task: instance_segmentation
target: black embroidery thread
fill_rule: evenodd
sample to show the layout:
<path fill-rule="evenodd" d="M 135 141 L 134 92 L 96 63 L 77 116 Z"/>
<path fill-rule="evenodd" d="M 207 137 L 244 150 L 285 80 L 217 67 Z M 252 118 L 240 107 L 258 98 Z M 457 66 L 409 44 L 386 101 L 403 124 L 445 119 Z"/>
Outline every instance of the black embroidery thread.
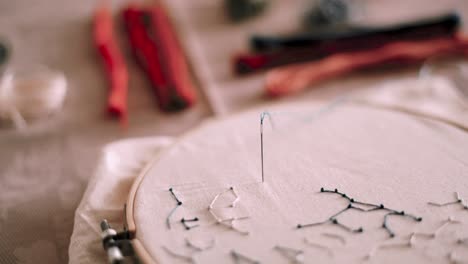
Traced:
<path fill-rule="evenodd" d="M 169 191 L 173 197 L 176 201 L 176 206 L 171 210 L 166 219 L 166 224 L 169 230 L 170 229 L 171 229 L 170 219 L 171 217 L 177 209 L 179 207 L 183 204 L 181 200 L 178 198 L 174 192 L 173 187 L 169 188 Z"/>
<path fill-rule="evenodd" d="M 199 220 L 196 216 L 195 218 L 189 219 L 182 218 L 180 221 L 183 225 L 186 230 L 191 230 L 189 229 L 195 228 L 199 226 L 198 224 L 191 225 L 187 224 L 190 222 L 194 223 L 192 222 L 198 222 Z"/>
<path fill-rule="evenodd" d="M 458 192 L 455 192 L 455 201 L 446 202 L 444 203 L 428 202 L 428 204 L 434 206 L 439 207 L 443 207 L 451 205 L 458 204 L 462 205 L 463 209 L 464 210 L 468 210 L 468 205 L 466 204 L 465 204 L 464 200 L 460 197 Z"/>
<path fill-rule="evenodd" d="M 422 221 L 422 217 L 417 217 L 413 215 L 409 214 L 404 211 L 399 211 L 386 207 L 382 204 L 375 204 L 364 202 L 358 201 L 350 197 L 344 193 L 338 191 L 338 189 L 330 190 L 324 189 L 323 186 L 320 190 L 321 193 L 330 193 L 337 194 L 349 201 L 348 206 L 334 214 L 324 221 L 306 224 L 299 224 L 295 227 L 298 229 L 309 227 L 322 225 L 327 224 L 332 224 L 338 226 L 347 231 L 353 233 L 360 233 L 365 230 L 361 227 L 353 229 L 353 228 L 343 224 L 338 221 L 337 217 L 345 212 L 349 210 L 355 210 L 363 212 L 368 212 L 380 210 L 389 212 L 384 216 L 382 227 L 390 236 L 394 238 L 395 234 L 388 224 L 388 217 L 393 216 L 399 216 L 406 217 L 418 222 Z M 370 209 L 363 209 L 354 205 L 361 205 L 366 207 L 370 207 Z"/>

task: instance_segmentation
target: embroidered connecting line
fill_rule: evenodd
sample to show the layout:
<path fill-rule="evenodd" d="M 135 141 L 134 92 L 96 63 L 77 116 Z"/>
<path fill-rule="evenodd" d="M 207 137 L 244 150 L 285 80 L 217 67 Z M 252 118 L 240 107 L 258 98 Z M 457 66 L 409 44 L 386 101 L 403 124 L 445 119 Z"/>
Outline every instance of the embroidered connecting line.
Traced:
<path fill-rule="evenodd" d="M 211 239 L 209 243 L 207 245 L 203 246 L 196 245 L 196 244 L 192 242 L 187 238 L 185 240 L 187 246 L 193 249 L 198 252 L 206 251 L 207 250 L 214 248 L 215 244 L 216 244 L 216 240 L 215 239 Z"/>
<path fill-rule="evenodd" d="M 427 237 L 430 239 L 435 239 L 438 235 L 444 228 L 450 224 L 460 224 L 461 222 L 457 220 L 456 221 L 453 217 L 449 216 L 434 232 L 430 233 L 414 233 L 415 236 L 420 236 Z"/>
<path fill-rule="evenodd" d="M 383 204 L 375 204 L 358 201 L 350 197 L 344 193 L 340 192 L 336 189 L 332 190 L 321 188 L 320 193 L 331 193 L 338 194 L 349 202 L 347 206 L 343 209 L 334 214 L 324 221 L 314 223 L 306 224 L 298 224 L 296 227 L 299 229 L 309 227 L 322 225 L 330 223 L 340 227 L 348 232 L 357 233 L 363 232 L 363 228 L 361 227 L 354 229 L 339 222 L 337 219 L 338 216 L 349 210 L 355 210 L 363 212 L 368 212 L 381 210 L 389 212 L 384 216 L 382 227 L 390 236 L 394 238 L 395 234 L 389 226 L 388 223 L 388 217 L 393 216 L 399 216 L 406 217 L 418 222 L 422 221 L 422 217 L 417 217 L 410 214 L 405 213 L 405 211 L 399 211 L 385 207 Z M 354 205 L 360 205 L 365 207 L 369 207 L 369 209 L 365 209 Z"/>
<path fill-rule="evenodd" d="M 170 219 L 171 217 L 178 208 L 183 204 L 182 201 L 178 198 L 174 192 L 172 187 L 168 189 L 170 190 L 169 191 L 176 201 L 176 206 L 171 210 L 166 219 L 166 224 L 169 230 L 170 229 L 171 229 Z"/>
<path fill-rule="evenodd" d="M 458 192 L 455 192 L 455 201 L 446 202 L 444 203 L 428 202 L 429 205 L 440 207 L 443 207 L 456 204 L 460 204 L 464 210 L 468 210 L 468 206 L 461 197 L 460 197 Z"/>
<path fill-rule="evenodd" d="M 397 243 L 388 244 L 384 244 L 378 245 L 371 249 L 371 250 L 365 257 L 366 260 L 368 260 L 374 256 L 378 250 L 388 249 L 401 248 L 413 248 L 414 244 L 414 240 L 416 235 L 415 233 L 411 233 L 407 242 Z"/>
<path fill-rule="evenodd" d="M 179 198 L 178 198 L 174 192 L 173 188 L 169 188 L 169 190 L 174 199 L 176 200 L 177 204 L 180 204 L 181 206 L 182 202 Z"/>
<path fill-rule="evenodd" d="M 213 209 L 215 204 L 219 197 L 228 192 L 232 192 L 232 193 L 235 198 L 232 203 L 228 206 L 234 208 L 240 199 L 240 196 L 239 196 L 234 188 L 235 187 L 230 187 L 230 188 L 216 195 L 212 201 L 209 206 L 209 209 Z"/>
<path fill-rule="evenodd" d="M 193 222 L 197 222 L 200 220 L 196 217 L 192 219 L 187 219 L 183 218 L 180 220 L 186 230 L 191 230 L 189 229 L 195 228 L 199 226 L 198 224 L 193 225 L 189 225 L 186 223 Z"/>
<path fill-rule="evenodd" d="M 260 264 L 260 262 L 256 260 L 239 253 L 232 249 L 230 253 L 234 260 L 236 264 L 242 263 L 244 262 L 252 264 Z"/>
<path fill-rule="evenodd" d="M 419 233 L 415 232 L 411 233 L 407 242 L 400 243 L 386 244 L 379 245 L 373 248 L 369 254 L 365 257 L 368 259 L 375 255 L 378 250 L 386 249 L 399 248 L 412 248 L 414 245 L 416 237 L 420 236 L 424 237 L 428 237 L 429 239 L 433 239 L 437 238 L 438 234 L 447 226 L 450 224 L 458 224 L 462 222 L 456 220 L 451 217 L 448 217 L 434 232 L 430 233 Z"/>
<path fill-rule="evenodd" d="M 240 229 L 235 226 L 235 221 L 249 218 L 248 216 L 242 217 L 235 217 L 224 219 L 220 218 L 214 211 L 215 206 L 214 206 L 219 197 L 228 192 L 232 192 L 233 196 L 235 197 L 234 199 L 229 206 L 230 207 L 234 208 L 237 204 L 240 199 L 240 197 L 237 193 L 234 187 L 230 187 L 230 188 L 216 195 L 213 199 L 208 208 L 209 213 L 212 215 L 215 220 L 215 224 L 221 224 L 243 235 L 249 235 L 249 232 Z"/>
<path fill-rule="evenodd" d="M 196 254 L 213 248 L 215 245 L 216 240 L 212 239 L 211 241 L 208 245 L 204 246 L 199 246 L 190 241 L 187 237 L 185 240 L 186 246 L 193 250 L 192 254 L 188 255 L 181 254 L 171 250 L 167 247 L 166 246 L 162 246 L 162 247 L 167 253 L 173 257 L 183 260 L 190 263 L 195 263 L 195 258 L 194 258 Z"/>
<path fill-rule="evenodd" d="M 191 263 L 195 263 L 195 261 L 193 257 L 193 255 L 185 255 L 175 252 L 171 250 L 165 246 L 162 246 L 163 249 L 170 255 L 174 257 L 185 261 Z"/>
<path fill-rule="evenodd" d="M 307 238 L 304 238 L 304 242 L 309 246 L 325 251 L 330 257 L 333 257 L 333 251 L 328 247 L 318 243 L 311 241 Z"/>
<path fill-rule="evenodd" d="M 277 250 L 282 255 L 293 263 L 298 264 L 304 263 L 304 251 L 276 245 L 273 250 Z"/>
<path fill-rule="evenodd" d="M 346 245 L 346 239 L 344 237 L 337 234 L 329 233 L 321 233 L 321 235 L 332 239 L 338 240 L 340 242 L 344 245 Z"/>
<path fill-rule="evenodd" d="M 235 221 L 247 219 L 249 218 L 248 216 L 240 217 L 234 217 L 225 219 L 221 219 L 215 214 L 213 210 L 210 209 L 209 211 L 211 215 L 215 218 L 215 224 L 220 224 L 229 228 L 241 234 L 242 235 L 248 235 L 251 233 L 248 231 L 242 230 L 235 226 Z"/>

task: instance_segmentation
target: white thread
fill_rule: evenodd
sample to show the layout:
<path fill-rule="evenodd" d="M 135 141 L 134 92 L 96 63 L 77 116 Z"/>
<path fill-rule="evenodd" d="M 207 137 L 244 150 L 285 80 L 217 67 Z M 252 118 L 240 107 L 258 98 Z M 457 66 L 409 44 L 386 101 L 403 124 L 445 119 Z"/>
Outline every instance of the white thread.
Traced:
<path fill-rule="evenodd" d="M 232 202 L 231 207 L 235 207 L 237 203 L 240 199 L 240 197 L 235 190 L 234 187 L 231 187 L 231 189 L 233 193 L 234 197 L 235 195 L 235 200 Z"/>
<path fill-rule="evenodd" d="M 196 254 L 210 249 L 214 247 L 216 242 L 213 238 L 210 243 L 208 245 L 204 246 L 200 246 L 196 245 L 193 243 L 187 238 L 185 238 L 186 245 L 191 249 L 193 250 L 192 254 L 188 255 L 181 254 L 171 250 L 167 247 L 166 246 L 162 246 L 163 249 L 170 255 L 176 258 L 192 263 L 196 263 L 195 258 Z"/>
<path fill-rule="evenodd" d="M 6 71 L 0 83 L 0 118 L 6 120 L 12 121 L 16 128 L 20 129 L 24 129 L 28 126 L 26 120 L 32 120 L 44 117 L 57 111 L 62 107 L 66 92 L 67 84 L 65 76 L 61 73 L 52 71 L 48 69 L 42 69 L 39 71 L 31 73 L 24 76 L 16 76 L 12 72 Z"/>
<path fill-rule="evenodd" d="M 333 257 L 333 251 L 328 247 L 315 242 L 310 241 L 308 238 L 304 238 L 304 242 L 308 245 L 316 248 L 319 249 L 326 251 L 329 256 L 332 257 Z"/>
<path fill-rule="evenodd" d="M 434 232 L 430 233 L 413 233 L 415 237 L 416 236 L 421 236 L 428 237 L 431 239 L 435 239 L 442 230 L 449 224 L 460 224 L 461 222 L 457 220 L 456 221 L 453 217 L 449 216 Z"/>
<path fill-rule="evenodd" d="M 210 242 L 206 245 L 203 246 L 197 245 L 189 240 L 188 238 L 185 238 L 186 245 L 191 248 L 198 252 L 206 251 L 207 250 L 212 249 L 215 245 L 216 241 L 214 238 L 210 240 Z"/>
<path fill-rule="evenodd" d="M 279 246 L 275 246 L 274 249 L 281 253 L 284 257 L 288 258 L 293 263 L 304 263 L 304 251 L 302 250 L 298 250 L 286 247 Z"/>
<path fill-rule="evenodd" d="M 213 199 L 208 207 L 208 210 L 215 220 L 215 224 L 221 224 L 243 235 L 249 235 L 250 233 L 249 231 L 245 231 L 240 229 L 235 226 L 235 221 L 249 218 L 248 216 L 240 217 L 235 217 L 224 219 L 223 219 L 217 216 L 213 210 L 215 207 L 214 205 L 220 196 L 228 192 L 232 192 L 234 199 L 228 207 L 230 207 L 234 208 L 239 200 L 240 200 L 240 197 L 235 190 L 234 187 L 230 187 L 230 188 L 217 194 Z"/>
<path fill-rule="evenodd" d="M 368 260 L 375 255 L 376 252 L 381 249 L 398 248 L 412 248 L 414 245 L 414 240 L 416 236 L 420 236 L 427 237 L 430 239 L 435 239 L 438 235 L 447 225 L 452 224 L 457 224 L 462 223 L 459 221 L 454 219 L 453 217 L 449 216 L 436 230 L 431 233 L 417 233 L 415 232 L 411 233 L 407 242 L 399 243 L 388 244 L 384 244 L 378 245 L 373 248 L 372 249 L 365 258 Z M 460 244 L 460 240 L 456 241 Z"/>
<path fill-rule="evenodd" d="M 243 235 L 249 235 L 250 233 L 251 232 L 242 230 L 235 226 L 235 221 L 240 220 L 246 219 L 250 218 L 248 216 L 240 217 L 235 217 L 224 219 L 222 219 L 216 215 L 212 209 L 213 208 L 209 208 L 208 210 L 211 215 L 215 218 L 215 223 L 213 224 L 220 224 L 233 230 Z"/>
<path fill-rule="evenodd" d="M 235 263 L 240 263 L 242 261 L 247 262 L 253 264 L 259 264 L 260 262 L 244 255 L 237 252 L 238 251 L 232 250 L 231 251 L 231 255 L 234 259 Z"/>
<path fill-rule="evenodd" d="M 230 207 L 235 207 L 237 203 L 240 199 L 240 198 L 234 188 L 235 187 L 230 187 L 230 188 L 216 195 L 212 201 L 209 206 L 209 209 L 213 209 L 214 207 L 214 205 L 220 196 L 228 192 L 232 192 L 235 198 L 231 203 L 229 206 Z"/>
<path fill-rule="evenodd" d="M 382 249 L 401 248 L 412 248 L 414 245 L 414 239 L 416 235 L 414 232 L 412 233 L 411 233 L 407 242 L 398 243 L 386 244 L 381 244 L 374 247 L 371 250 L 365 257 L 365 260 L 369 260 L 375 255 L 377 251 Z"/>
<path fill-rule="evenodd" d="M 324 236 L 334 239 L 338 240 L 344 245 L 346 245 L 346 239 L 343 237 L 339 235 L 331 233 L 323 233 L 320 235 Z"/>
<path fill-rule="evenodd" d="M 166 224 L 168 229 L 171 229 L 171 225 L 170 220 L 171 222 L 171 217 L 175 212 L 181 205 L 179 204 L 177 204 L 170 212 L 167 217 L 166 220 Z"/>
<path fill-rule="evenodd" d="M 162 247 L 168 254 L 172 256 L 191 263 L 195 263 L 193 256 L 189 256 L 178 253 L 171 250 L 165 246 L 162 246 Z"/>
<path fill-rule="evenodd" d="M 455 204 L 460 204 L 464 210 L 468 210 L 468 205 L 464 203 L 464 200 L 460 197 L 458 192 L 455 192 L 455 195 L 456 199 L 457 200 L 443 203 L 432 202 L 428 202 L 428 204 L 433 206 L 442 207 Z"/>
<path fill-rule="evenodd" d="M 416 236 L 420 236 L 427 237 L 430 239 L 435 239 L 438 235 L 447 225 L 452 224 L 460 224 L 461 222 L 455 219 L 451 216 L 449 216 L 434 232 L 430 233 L 417 233 L 415 232 L 411 233 L 407 242 L 399 243 L 387 244 L 383 244 L 375 246 L 369 253 L 365 258 L 368 260 L 380 249 L 401 248 L 412 248 L 414 245 L 414 240 Z M 457 242 L 459 244 L 463 243 L 463 240 L 458 239 Z"/>

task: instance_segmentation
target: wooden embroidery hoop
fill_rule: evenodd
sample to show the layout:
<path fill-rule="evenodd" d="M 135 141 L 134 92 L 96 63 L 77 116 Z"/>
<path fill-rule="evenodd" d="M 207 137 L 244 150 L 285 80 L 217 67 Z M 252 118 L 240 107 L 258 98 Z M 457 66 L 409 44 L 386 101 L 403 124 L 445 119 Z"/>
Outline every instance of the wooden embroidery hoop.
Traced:
<path fill-rule="evenodd" d="M 165 154 L 167 152 L 172 148 L 170 147 L 164 151 L 153 159 L 142 171 L 138 176 L 134 182 L 130 191 L 128 199 L 125 213 L 126 217 L 126 224 L 127 228 L 131 235 L 132 239 L 132 243 L 136 254 L 140 259 L 143 263 L 147 264 L 158 263 L 162 263 L 151 255 L 143 243 L 138 239 L 136 235 L 138 231 L 138 227 L 136 225 L 134 216 L 135 204 L 135 200 L 139 189 L 143 180 L 150 170 Z M 178 141 L 174 143 L 173 147 L 178 143 L 182 142 L 188 138 L 197 131 L 204 129 L 209 126 L 214 124 L 217 121 L 212 121 L 206 123 L 200 127 L 183 135 Z M 257 115 L 262 111 L 253 111 Z M 252 113 L 252 111 L 249 111 L 246 113 Z"/>

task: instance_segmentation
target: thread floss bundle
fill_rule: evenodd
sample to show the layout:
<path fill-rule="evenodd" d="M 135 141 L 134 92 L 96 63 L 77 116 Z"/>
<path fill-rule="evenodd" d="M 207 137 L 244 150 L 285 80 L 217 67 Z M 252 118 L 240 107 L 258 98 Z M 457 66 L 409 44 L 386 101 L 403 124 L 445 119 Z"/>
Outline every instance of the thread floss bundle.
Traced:
<path fill-rule="evenodd" d="M 28 127 L 28 123 L 38 120 L 51 115 L 62 108 L 67 88 L 67 82 L 65 76 L 60 72 L 51 70 L 42 66 L 40 69 L 25 73 L 15 73 L 11 71 L 6 71 L 3 75 L 0 81 L 0 124 L 11 123 L 19 130 L 24 130 Z"/>

